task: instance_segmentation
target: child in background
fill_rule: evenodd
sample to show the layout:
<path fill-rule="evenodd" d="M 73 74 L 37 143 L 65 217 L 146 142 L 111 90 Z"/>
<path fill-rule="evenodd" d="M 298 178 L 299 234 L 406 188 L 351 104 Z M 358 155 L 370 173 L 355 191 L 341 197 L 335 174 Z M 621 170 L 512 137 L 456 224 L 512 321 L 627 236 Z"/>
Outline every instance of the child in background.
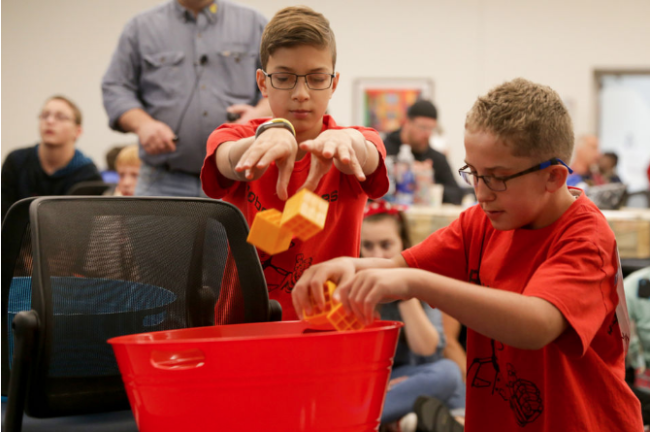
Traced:
<path fill-rule="evenodd" d="M 385 154 L 383 143 L 377 132 L 369 128 L 337 126 L 332 117 L 325 114 L 330 99 L 338 86 L 339 75 L 336 71 L 336 42 L 328 21 L 323 15 L 305 7 L 288 7 L 278 12 L 267 25 L 263 34 L 260 51 L 262 69 L 257 71 L 257 82 L 263 96 L 268 98 L 275 119 L 257 119 L 244 124 L 224 124 L 213 132 L 207 143 L 207 153 L 201 173 L 203 191 L 211 198 L 220 198 L 237 206 L 243 213 L 250 227 L 257 212 L 272 208 L 283 211 L 286 199 L 305 186 L 330 203 L 324 230 L 304 243 L 295 238 L 288 251 L 272 256 L 259 251 L 270 298 L 279 301 L 283 309 L 283 319 L 293 320 L 298 318 L 292 306 L 291 291 L 303 272 L 312 265 L 338 256 L 358 256 L 360 229 L 364 207 L 368 197 L 377 198 L 384 195 L 388 188 L 388 178 L 383 161 Z"/>
<path fill-rule="evenodd" d="M 446 344 L 441 312 L 415 299 L 384 304 L 379 308 L 381 319 L 401 321 L 405 324 L 400 336 L 395 354 L 391 376 L 381 419 L 382 431 L 416 432 L 417 416 L 413 413 L 415 401 L 421 396 L 434 397 L 439 401 L 449 422 L 455 422 L 447 408 L 459 410 L 464 416 L 465 398 L 465 387 L 458 367 L 453 361 L 443 358 L 442 352 Z M 393 258 L 410 245 L 407 226 L 400 206 L 394 206 L 381 200 L 367 204 L 361 231 L 361 257 Z"/>
<path fill-rule="evenodd" d="M 292 292 L 296 310 L 310 312 L 309 291 L 322 306 L 322 284 L 329 279 L 338 285 L 335 295 L 349 312 L 368 323 L 378 302 L 418 298 L 458 319 L 468 327 L 467 350 L 468 361 L 466 431 L 532 432 L 579 431 L 643 431 L 639 402 L 624 380 L 629 327 L 615 238 L 603 215 L 581 190 L 566 186 L 567 168 L 562 159 L 570 157 L 574 139 L 570 117 L 558 94 L 549 88 L 519 78 L 496 87 L 477 100 L 465 119 L 465 166 L 459 172 L 474 188 L 479 204 L 464 211 L 457 220 L 391 260 L 376 258 L 339 258 L 307 270 Z"/>
<path fill-rule="evenodd" d="M 119 178 L 114 195 L 119 196 L 133 196 L 139 174 L 141 163 L 138 153 L 138 148 L 137 143 L 133 145 L 128 145 L 121 150 L 116 158 L 115 165 Z"/>

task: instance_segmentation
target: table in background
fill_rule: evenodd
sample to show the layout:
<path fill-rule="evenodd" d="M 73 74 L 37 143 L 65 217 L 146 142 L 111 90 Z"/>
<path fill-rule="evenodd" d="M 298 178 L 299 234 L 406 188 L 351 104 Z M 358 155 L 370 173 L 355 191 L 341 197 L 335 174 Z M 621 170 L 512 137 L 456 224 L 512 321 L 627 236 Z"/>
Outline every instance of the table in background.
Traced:
<path fill-rule="evenodd" d="M 636 270 L 650 265 L 650 209 L 625 208 L 621 210 L 606 210 L 602 211 L 614 233 L 617 240 L 624 276 Z M 447 226 L 458 217 L 463 210 L 460 206 L 444 205 L 440 207 L 411 206 L 406 212 L 406 216 L 409 226 L 411 238 L 413 244 L 419 243 L 432 233 L 439 229 Z"/>

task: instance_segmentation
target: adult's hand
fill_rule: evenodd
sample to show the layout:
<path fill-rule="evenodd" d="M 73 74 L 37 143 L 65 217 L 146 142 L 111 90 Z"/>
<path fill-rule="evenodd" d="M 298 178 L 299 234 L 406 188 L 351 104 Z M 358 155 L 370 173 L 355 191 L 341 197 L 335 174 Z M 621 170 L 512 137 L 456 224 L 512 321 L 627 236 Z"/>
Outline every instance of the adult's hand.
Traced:
<path fill-rule="evenodd" d="M 250 105 L 244 104 L 236 104 L 228 107 L 226 112 L 234 114 L 238 116 L 237 120 L 233 121 L 233 123 L 240 124 L 244 124 L 253 119 L 260 117 L 257 113 L 256 107 Z"/>
<path fill-rule="evenodd" d="M 176 145 L 174 141 L 175 135 L 169 126 L 162 122 L 152 119 L 141 124 L 136 131 L 142 146 L 146 153 L 153 155 L 172 152 L 176 150 Z"/>

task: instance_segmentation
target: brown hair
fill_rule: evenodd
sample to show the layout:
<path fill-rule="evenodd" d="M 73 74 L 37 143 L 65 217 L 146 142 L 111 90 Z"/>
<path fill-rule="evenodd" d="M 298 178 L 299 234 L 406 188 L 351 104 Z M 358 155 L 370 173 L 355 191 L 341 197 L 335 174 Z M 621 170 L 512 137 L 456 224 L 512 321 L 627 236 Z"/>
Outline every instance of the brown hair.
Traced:
<path fill-rule="evenodd" d="M 133 144 L 124 147 L 119 153 L 116 158 L 115 163 L 116 170 L 119 165 L 140 166 L 141 161 L 138 155 L 138 144 Z"/>
<path fill-rule="evenodd" d="M 541 161 L 555 157 L 560 158 L 568 164 L 572 154 L 574 139 L 572 122 L 567 110 L 558 94 L 549 87 L 534 83 L 522 78 L 518 78 L 491 89 L 485 96 L 479 97 L 466 116 L 465 129 L 471 132 L 482 131 L 491 133 L 512 148 L 513 155 L 533 158 Z"/>
<path fill-rule="evenodd" d="M 329 47 L 332 57 L 333 69 L 336 63 L 336 46 L 335 37 L 327 19 L 321 14 L 306 6 L 295 6 L 285 8 L 276 13 L 267 25 L 262 36 L 260 51 L 262 69 L 266 70 L 269 58 L 278 48 L 305 45 L 313 46 L 321 49 Z"/>
<path fill-rule="evenodd" d="M 65 103 L 72 109 L 75 123 L 80 126 L 82 123 L 82 114 L 80 110 L 76 104 L 66 97 L 59 95 L 55 95 L 47 99 L 46 103 L 52 100 L 59 100 Z"/>
<path fill-rule="evenodd" d="M 402 242 L 403 250 L 407 249 L 411 247 L 411 243 L 409 231 L 407 223 L 403 212 L 399 211 L 396 215 L 385 213 L 379 213 L 368 216 L 364 218 L 363 222 L 375 223 L 386 219 L 390 219 L 394 220 L 397 225 L 399 233 L 400 238 Z"/>

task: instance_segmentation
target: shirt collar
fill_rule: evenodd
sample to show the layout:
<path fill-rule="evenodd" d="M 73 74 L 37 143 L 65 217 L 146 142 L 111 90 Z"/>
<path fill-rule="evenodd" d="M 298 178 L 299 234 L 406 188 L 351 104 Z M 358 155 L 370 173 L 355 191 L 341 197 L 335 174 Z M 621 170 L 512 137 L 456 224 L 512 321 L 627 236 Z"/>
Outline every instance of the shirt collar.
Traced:
<path fill-rule="evenodd" d="M 220 0 L 215 0 L 213 3 L 207 6 L 199 13 L 205 15 L 208 21 L 212 24 L 216 22 L 218 10 L 220 9 Z M 193 20 L 196 19 L 191 12 L 185 8 L 176 0 L 171 0 L 175 12 L 178 18 L 184 21 Z"/>

